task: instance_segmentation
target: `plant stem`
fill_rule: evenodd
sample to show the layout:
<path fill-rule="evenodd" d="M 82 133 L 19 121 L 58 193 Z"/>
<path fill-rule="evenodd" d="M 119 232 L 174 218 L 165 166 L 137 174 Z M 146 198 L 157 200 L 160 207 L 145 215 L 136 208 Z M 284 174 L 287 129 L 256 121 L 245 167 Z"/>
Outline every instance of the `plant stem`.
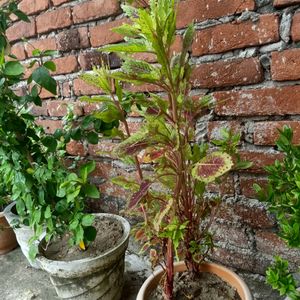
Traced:
<path fill-rule="evenodd" d="M 173 247 L 173 243 L 171 239 L 169 238 L 167 242 L 166 265 L 167 272 L 166 276 L 167 276 L 166 280 L 165 291 L 165 296 L 166 300 L 172 300 L 173 298 L 173 287 L 174 267 L 174 260 Z"/>

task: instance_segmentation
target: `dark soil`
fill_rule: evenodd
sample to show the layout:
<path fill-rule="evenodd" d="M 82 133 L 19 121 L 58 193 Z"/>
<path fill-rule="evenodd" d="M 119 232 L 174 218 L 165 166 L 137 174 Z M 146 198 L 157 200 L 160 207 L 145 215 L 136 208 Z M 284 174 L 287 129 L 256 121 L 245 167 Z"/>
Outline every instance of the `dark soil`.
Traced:
<path fill-rule="evenodd" d="M 68 244 L 69 237 L 67 236 L 60 240 L 52 243 L 45 252 L 44 255 L 48 258 L 52 260 L 63 261 L 70 261 L 88 258 L 96 257 L 104 253 L 118 244 L 123 234 L 123 230 L 122 225 L 118 222 L 112 219 L 95 219 L 93 226 L 97 229 L 97 234 L 96 238 L 88 247 L 84 252 L 78 246 L 74 246 L 70 247 Z"/>
<path fill-rule="evenodd" d="M 235 289 L 233 288 L 217 276 L 213 274 L 209 273 L 202 273 L 196 278 L 192 278 L 192 274 L 188 272 L 182 273 L 176 273 L 174 280 L 174 300 L 237 300 L 241 300 L 241 299 Z M 156 290 L 152 294 L 148 300 L 164 300 L 162 293 L 162 289 L 159 285 Z"/>

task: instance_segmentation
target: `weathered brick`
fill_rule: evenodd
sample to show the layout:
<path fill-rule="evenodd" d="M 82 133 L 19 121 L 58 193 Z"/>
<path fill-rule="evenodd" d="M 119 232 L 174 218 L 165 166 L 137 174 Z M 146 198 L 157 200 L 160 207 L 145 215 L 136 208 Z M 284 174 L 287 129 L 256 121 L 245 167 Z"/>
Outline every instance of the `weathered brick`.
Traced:
<path fill-rule="evenodd" d="M 288 86 L 284 87 L 280 87 L 260 89 L 243 90 L 237 91 L 216 92 L 213 94 L 217 102 L 215 109 L 216 114 L 223 116 L 243 116 L 278 115 L 287 115 L 300 114 L 300 86 Z"/>
<path fill-rule="evenodd" d="M 282 129 L 284 125 L 287 125 L 291 127 L 294 131 L 293 143 L 300 144 L 300 121 L 271 121 L 269 122 L 256 122 L 254 126 L 254 144 L 259 145 L 274 145 L 279 136 L 279 134 L 278 129 Z"/>
<path fill-rule="evenodd" d="M 70 97 L 71 95 L 70 82 L 66 81 L 68 82 L 63 82 L 62 85 L 62 91 L 61 95 L 64 97 Z"/>
<path fill-rule="evenodd" d="M 46 119 L 48 120 L 37 120 L 36 123 L 44 128 L 45 132 L 51 134 L 53 134 L 56 130 L 57 129 L 62 128 L 62 121 L 60 120 L 50 120 Z"/>
<path fill-rule="evenodd" d="M 73 9 L 73 15 L 74 23 L 80 23 L 85 22 L 90 20 L 99 19 L 120 13 L 120 5 L 118 0 L 112 0 L 108 1 L 104 0 L 94 0 L 92 1 L 87 1 L 81 4 L 76 5 Z"/>
<path fill-rule="evenodd" d="M 209 88 L 231 86 L 243 85 L 247 85 L 262 82 L 263 80 L 263 71 L 260 63 L 257 58 L 248 58 L 246 59 L 237 59 L 226 61 L 221 61 L 210 63 L 202 64 L 195 68 L 192 75 L 192 79 L 194 87 Z"/>
<path fill-rule="evenodd" d="M 295 41 L 300 41 L 300 13 L 296 13 L 293 17 L 292 25 L 291 30 L 291 36 L 294 42 Z"/>
<path fill-rule="evenodd" d="M 30 109 L 30 113 L 31 113 L 35 116 L 48 116 L 48 113 L 47 106 L 45 102 L 44 103 L 43 101 L 42 106 L 40 106 L 32 105 Z"/>
<path fill-rule="evenodd" d="M 50 31 L 68 27 L 73 24 L 72 23 L 72 18 L 71 11 L 70 7 L 63 7 L 65 8 L 61 8 L 39 15 L 36 19 L 37 32 L 40 33 L 45 33 Z"/>
<path fill-rule="evenodd" d="M 33 18 L 30 18 L 30 23 L 25 22 L 23 21 L 19 21 L 15 23 L 6 30 L 8 40 L 12 42 L 13 41 L 19 40 L 23 38 L 28 38 L 33 36 L 36 34 L 35 21 Z"/>
<path fill-rule="evenodd" d="M 208 123 L 208 136 L 209 140 L 220 139 L 222 139 L 221 130 L 227 128 L 225 129 L 231 130 L 235 133 L 237 133 L 241 134 L 243 131 L 243 127 L 242 127 L 240 122 L 238 121 L 212 121 Z"/>
<path fill-rule="evenodd" d="M 49 7 L 49 0 L 23 0 L 18 4 L 19 9 L 28 15 L 35 14 L 39 13 L 45 10 Z"/>
<path fill-rule="evenodd" d="M 248 199 L 243 202 L 229 203 L 222 203 L 217 217 L 225 221 L 228 220 L 245 225 L 249 226 L 252 228 L 274 228 L 275 222 L 268 213 L 265 207 L 261 203 L 257 204 L 257 200 L 255 203 L 251 203 L 251 200 Z"/>
<path fill-rule="evenodd" d="M 296 262 L 299 263 L 300 261 L 300 250 L 296 248 L 293 249 L 288 247 L 280 237 L 275 233 L 270 231 L 258 230 L 255 235 L 256 241 L 256 246 L 258 251 L 268 254 L 273 255 L 275 254 L 283 256 L 283 258 L 289 258 L 292 262 Z"/>
<path fill-rule="evenodd" d="M 88 29 L 86 28 L 76 28 L 74 29 L 66 30 L 58 34 L 57 38 L 58 50 L 63 51 L 70 51 L 76 49 L 80 49 L 84 48 L 89 47 L 88 33 Z"/>
<path fill-rule="evenodd" d="M 53 98 L 57 96 L 59 96 L 59 89 L 57 85 L 57 95 L 54 95 L 50 92 L 44 89 L 41 90 L 40 97 L 42 99 Z"/>
<path fill-rule="evenodd" d="M 110 30 L 121 25 L 126 22 L 127 22 L 127 19 L 121 19 L 107 23 L 101 24 L 97 26 L 90 28 L 90 41 L 92 46 L 95 47 L 102 46 L 108 44 L 119 42 L 123 40 L 123 36 L 119 34 L 112 31 Z"/>
<path fill-rule="evenodd" d="M 219 53 L 225 52 L 233 49 L 237 49 L 252 46 L 261 45 L 273 42 L 277 42 L 279 39 L 279 27 L 278 16 L 274 15 L 262 15 L 257 22 L 249 21 L 238 23 L 237 22 L 224 24 L 219 25 L 198 31 L 194 40 L 192 48 L 193 54 L 194 55 L 198 56 L 206 54 Z"/>
<path fill-rule="evenodd" d="M 282 7 L 291 5 L 298 4 L 300 3 L 300 0 L 274 0 L 273 6 L 274 5 L 276 7 Z"/>
<path fill-rule="evenodd" d="M 258 151 L 240 151 L 240 155 L 243 160 L 247 160 L 251 162 L 252 162 L 252 166 L 246 170 L 247 172 L 256 173 L 265 173 L 264 167 L 273 164 L 276 160 L 280 160 L 284 157 L 282 153 L 273 153 Z"/>
<path fill-rule="evenodd" d="M 99 191 L 100 189 L 101 194 L 112 197 L 119 198 L 126 200 L 127 200 L 130 195 L 130 192 L 127 190 L 125 190 L 118 186 L 108 181 L 99 186 Z"/>
<path fill-rule="evenodd" d="M 78 64 L 77 57 L 73 55 L 69 55 L 69 56 L 58 58 L 53 60 L 53 61 L 56 65 L 56 71 L 52 73 L 56 75 L 63 74 L 67 74 L 72 73 L 78 71 Z"/>
<path fill-rule="evenodd" d="M 95 66 L 100 66 L 104 62 L 105 64 L 109 64 L 109 65 L 111 69 L 120 67 L 121 63 L 120 59 L 117 55 L 113 53 L 109 54 L 101 53 L 97 51 L 89 51 L 91 52 L 81 53 L 79 56 L 79 61 L 80 67 L 84 70 L 90 70 Z"/>
<path fill-rule="evenodd" d="M 263 188 L 265 188 L 267 184 L 267 179 L 257 178 L 240 176 L 240 187 L 242 195 L 243 195 L 248 198 L 257 198 L 257 195 L 253 187 L 254 184 L 258 184 L 259 185 Z"/>
<path fill-rule="evenodd" d="M 83 114 L 83 110 L 79 103 L 76 103 L 68 101 L 54 100 L 50 100 L 52 101 L 48 101 L 47 106 L 48 110 L 48 114 L 53 117 L 61 117 L 66 115 L 68 111 L 68 105 L 71 104 L 72 104 L 74 108 L 73 110 L 75 115 L 80 116 Z"/>
<path fill-rule="evenodd" d="M 54 6 L 58 6 L 65 3 L 73 1 L 74 0 L 51 0 L 51 1 Z"/>
<path fill-rule="evenodd" d="M 222 181 L 219 185 L 215 184 L 212 184 L 208 185 L 207 190 L 208 191 L 214 193 L 219 193 L 222 195 L 233 196 L 235 192 L 234 189 L 234 185 L 233 176 L 231 175 L 226 176 L 222 177 Z"/>
<path fill-rule="evenodd" d="M 46 50 L 57 50 L 57 47 L 55 38 L 46 38 L 44 39 L 39 39 L 35 41 L 31 41 L 30 43 L 26 43 L 25 46 L 25 47 L 28 57 L 30 57 L 32 56 L 32 52 L 34 49 L 38 49 L 43 51 Z"/>
<path fill-rule="evenodd" d="M 289 49 L 291 50 L 287 50 L 280 52 L 273 52 L 272 54 L 271 71 L 272 75 L 272 79 L 277 81 L 296 80 L 300 79 L 300 49 Z"/>
<path fill-rule="evenodd" d="M 92 95 L 103 94 L 103 90 L 102 92 L 101 89 L 88 84 L 81 79 L 78 78 L 73 81 L 73 87 L 74 93 L 76 96 L 87 95 Z"/>
<path fill-rule="evenodd" d="M 224 16 L 242 12 L 246 10 L 253 10 L 255 7 L 255 0 L 226 0 L 222 1 L 216 0 L 186 0 L 180 2 L 178 12 L 177 25 L 178 29 L 184 27 L 192 22 L 200 22 L 204 21 L 208 19 L 214 19 L 219 18 Z"/>
<path fill-rule="evenodd" d="M 117 145 L 117 143 L 115 143 L 109 140 L 102 140 L 101 143 L 99 143 L 96 145 L 89 144 L 88 147 L 88 152 L 90 156 L 96 156 L 109 157 L 113 157 L 113 151 Z"/>
<path fill-rule="evenodd" d="M 152 84 L 143 84 L 139 85 L 135 84 L 125 84 L 125 89 L 129 91 L 136 92 L 159 92 L 164 90 L 160 87 L 156 85 Z"/>
<path fill-rule="evenodd" d="M 25 50 L 24 45 L 23 43 L 19 43 L 14 45 L 11 47 L 11 54 L 12 54 L 16 56 L 18 60 L 25 60 L 23 59 L 27 58 Z"/>
<path fill-rule="evenodd" d="M 66 146 L 67 153 L 70 155 L 75 156 L 79 156 L 83 157 L 86 156 L 87 152 L 83 144 L 77 141 L 70 141 Z"/>

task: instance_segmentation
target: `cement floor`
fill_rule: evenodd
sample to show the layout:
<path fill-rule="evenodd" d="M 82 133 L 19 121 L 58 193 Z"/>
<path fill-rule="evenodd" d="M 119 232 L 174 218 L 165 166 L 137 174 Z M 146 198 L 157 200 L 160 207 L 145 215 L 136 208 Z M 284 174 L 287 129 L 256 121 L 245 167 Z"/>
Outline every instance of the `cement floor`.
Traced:
<path fill-rule="evenodd" d="M 54 300 L 59 299 L 56 295 L 55 291 L 47 275 L 44 271 L 31 268 L 28 264 L 19 247 L 13 251 L 5 255 L 0 256 L 0 300 Z M 150 273 L 149 266 L 146 260 L 142 257 L 137 256 L 137 248 L 131 245 L 126 256 L 125 279 L 125 285 L 122 300 L 135 300 L 136 295 L 142 283 Z M 253 294 L 255 300 L 277 300 L 281 299 L 269 287 L 265 285 L 263 276 L 246 273 L 239 273 L 245 280 L 249 286 Z"/>

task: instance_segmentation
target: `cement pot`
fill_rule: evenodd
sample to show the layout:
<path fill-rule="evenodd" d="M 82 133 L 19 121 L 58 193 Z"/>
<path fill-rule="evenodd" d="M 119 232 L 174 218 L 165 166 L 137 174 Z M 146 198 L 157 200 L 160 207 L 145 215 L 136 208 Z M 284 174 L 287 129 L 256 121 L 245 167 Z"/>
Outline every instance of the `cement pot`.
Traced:
<path fill-rule="evenodd" d="M 201 265 L 201 272 L 208 272 L 216 275 L 226 282 L 231 286 L 236 289 L 238 293 L 242 300 L 253 300 L 252 296 L 249 289 L 246 284 L 237 274 L 223 266 L 212 263 L 205 263 Z M 143 284 L 137 296 L 136 300 L 148 300 L 148 299 L 152 292 L 157 286 L 159 283 L 164 271 L 161 268 L 152 274 Z M 186 272 L 187 268 L 184 262 L 179 262 L 174 264 L 174 272 Z"/>
<path fill-rule="evenodd" d="M 14 224 L 15 220 L 19 220 L 19 216 L 14 213 L 13 209 L 17 203 L 13 202 L 7 206 L 4 210 L 4 213 L 5 217 L 10 225 L 13 229 L 22 252 L 27 259 L 30 265 L 34 268 L 39 269 L 40 267 L 37 261 L 35 260 L 31 260 L 29 257 L 29 245 L 28 243 L 30 239 L 34 236 L 34 231 L 28 226 L 22 225 L 21 223 L 20 227 L 16 228 L 13 227 L 13 222 Z"/>
<path fill-rule="evenodd" d="M 110 214 L 95 214 L 96 218 L 108 218 L 120 223 L 123 229 L 123 235 L 114 248 L 108 250 L 104 253 L 96 257 L 82 259 L 70 261 L 63 261 L 51 260 L 45 257 L 43 248 L 45 241 L 43 240 L 39 246 L 39 254 L 37 258 L 42 268 L 49 273 L 51 281 L 55 288 L 58 296 L 63 299 L 90 300 L 98 299 L 105 300 L 117 300 L 121 299 L 122 290 L 124 282 L 124 266 L 125 252 L 128 245 L 130 230 L 130 226 L 127 220 L 119 216 Z"/>
<path fill-rule="evenodd" d="M 2 255 L 12 250 L 18 246 L 15 234 L 13 230 L 9 225 L 5 217 L 3 212 L 0 212 L 0 255 Z"/>

